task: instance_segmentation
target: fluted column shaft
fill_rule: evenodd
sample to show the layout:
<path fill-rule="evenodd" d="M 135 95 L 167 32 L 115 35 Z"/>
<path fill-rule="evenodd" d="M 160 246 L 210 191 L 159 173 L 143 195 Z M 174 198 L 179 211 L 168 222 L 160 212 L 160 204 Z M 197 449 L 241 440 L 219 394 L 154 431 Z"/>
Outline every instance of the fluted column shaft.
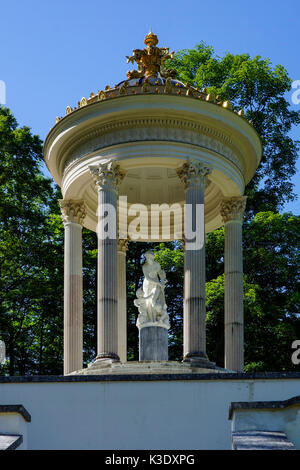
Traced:
<path fill-rule="evenodd" d="M 225 225 L 225 251 L 224 260 L 225 282 L 225 310 L 224 314 L 225 320 L 225 368 L 236 371 L 243 371 L 244 363 L 244 323 L 243 300 L 243 265 L 242 242 L 242 222 L 246 201 L 246 197 L 234 197 L 224 199 L 221 205 L 221 212 Z"/>
<path fill-rule="evenodd" d="M 120 239 L 118 243 L 118 354 L 122 363 L 127 361 L 127 320 L 126 281 L 126 252 L 128 248 L 128 240 Z"/>
<path fill-rule="evenodd" d="M 85 213 L 84 205 L 83 201 L 65 200 L 61 200 L 60 203 L 65 230 L 64 247 L 64 375 L 83 368 L 83 357 L 82 353 L 83 347 L 83 296 L 82 263 L 82 223 Z"/>
<path fill-rule="evenodd" d="M 204 209 L 204 194 L 207 181 L 206 177 L 212 171 L 201 162 L 190 160 L 181 167 L 177 172 L 179 176 L 184 183 L 186 191 L 185 224 L 185 252 L 184 275 L 184 322 L 183 326 L 184 340 L 184 360 L 199 359 L 207 359 L 206 350 L 206 317 L 205 294 L 205 232 Z M 190 243 L 188 239 L 190 230 L 196 231 L 197 243 Z"/>
<path fill-rule="evenodd" d="M 206 357 L 206 326 L 205 287 L 205 243 L 199 250 L 193 250 L 187 249 L 187 244 L 186 242 L 184 269 L 184 358 L 196 356 L 199 357 Z M 198 189 L 186 189 L 186 203 L 194 206 L 204 204 L 204 188 L 200 185 Z M 204 231 L 204 211 L 200 223 L 201 230 Z M 186 224 L 191 224 L 191 220 L 186 220 Z"/>
<path fill-rule="evenodd" d="M 99 235 L 100 228 L 98 228 L 98 279 L 97 285 L 98 289 L 97 309 L 98 313 L 97 339 L 98 341 L 97 354 L 97 358 L 101 358 L 106 357 L 118 359 L 118 324 L 117 326 L 118 314 L 117 306 L 118 298 L 118 283 L 117 279 L 118 274 L 117 263 L 117 239 L 102 239 Z M 104 209 L 107 204 L 111 205 L 116 211 L 117 207 L 117 196 L 115 191 L 98 188 L 98 224 L 101 225 L 103 218 Z"/>
<path fill-rule="evenodd" d="M 97 359 L 110 359 L 118 361 L 120 360 L 118 353 L 118 274 L 117 219 L 117 188 L 119 183 L 123 176 L 123 173 L 115 162 L 111 161 L 89 168 L 95 181 L 98 192 L 98 225 L 97 229 L 98 241 L 98 269 L 97 286 L 98 290 L 97 307 Z"/>

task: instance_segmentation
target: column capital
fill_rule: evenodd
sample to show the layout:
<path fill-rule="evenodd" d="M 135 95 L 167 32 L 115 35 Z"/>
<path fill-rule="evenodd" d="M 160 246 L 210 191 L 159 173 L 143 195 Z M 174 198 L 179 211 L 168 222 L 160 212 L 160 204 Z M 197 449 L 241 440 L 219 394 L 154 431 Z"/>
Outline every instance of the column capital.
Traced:
<path fill-rule="evenodd" d="M 99 163 L 96 165 L 88 167 L 98 190 L 112 190 L 117 191 L 119 185 L 125 176 L 126 172 L 122 169 L 118 163 L 113 160 L 108 161 Z"/>
<path fill-rule="evenodd" d="M 183 183 L 186 189 L 197 188 L 201 186 L 205 188 L 208 183 L 208 175 L 211 174 L 212 170 L 208 165 L 202 162 L 193 159 L 189 159 L 189 160 L 176 170 L 178 176 Z"/>
<path fill-rule="evenodd" d="M 82 225 L 84 219 L 86 215 L 86 211 L 85 204 L 83 200 L 68 199 L 60 199 L 59 202 L 61 210 L 62 218 L 64 224 L 71 223 L 76 223 Z"/>
<path fill-rule="evenodd" d="M 128 249 L 129 243 L 130 240 L 128 239 L 118 239 L 118 251 L 120 252 L 124 252 L 125 254 Z"/>
<path fill-rule="evenodd" d="M 239 196 L 237 197 L 227 197 L 222 199 L 220 206 L 220 213 L 222 217 L 224 223 L 231 221 L 242 221 L 246 205 L 246 201 L 247 197 L 245 196 Z"/>

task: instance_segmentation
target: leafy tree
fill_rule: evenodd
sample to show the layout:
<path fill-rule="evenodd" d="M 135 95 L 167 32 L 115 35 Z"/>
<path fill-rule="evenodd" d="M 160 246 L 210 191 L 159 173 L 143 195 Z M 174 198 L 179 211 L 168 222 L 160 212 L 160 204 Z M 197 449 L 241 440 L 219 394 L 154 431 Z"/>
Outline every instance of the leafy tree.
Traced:
<path fill-rule="evenodd" d="M 2 338 L 5 342 L 9 361 L 7 367 L 10 374 L 47 373 L 61 373 L 62 339 L 61 296 L 63 279 L 61 270 L 62 258 L 62 243 L 61 231 L 58 227 L 57 217 L 53 211 L 57 198 L 56 192 L 51 185 L 51 180 L 44 177 L 41 172 L 42 146 L 38 136 L 33 136 L 27 127 L 19 128 L 15 119 L 8 109 L 0 107 L 0 247 L 1 267 L 0 280 L 1 298 L 0 329 Z"/>
<path fill-rule="evenodd" d="M 203 87 L 219 96 L 222 101 L 230 100 L 235 110 L 244 109 L 246 118 L 252 121 L 254 126 L 261 138 L 263 146 L 263 154 L 262 161 L 254 177 L 246 188 L 247 202 L 247 211 L 253 215 L 258 212 L 270 210 L 275 211 L 280 210 L 286 202 L 294 200 L 295 196 L 291 179 L 296 171 L 295 165 L 299 148 L 299 142 L 292 139 L 288 134 L 293 126 L 300 123 L 300 112 L 291 110 L 288 102 L 285 98 L 285 94 L 291 91 L 291 80 L 286 70 L 280 65 L 273 67 L 269 59 L 264 59 L 258 56 L 252 58 L 247 54 L 233 55 L 228 53 L 223 57 L 218 57 L 211 46 L 202 42 L 193 49 L 179 51 L 168 64 L 178 70 L 178 78 L 197 87 Z"/>
<path fill-rule="evenodd" d="M 83 250 L 83 342 L 84 344 L 83 359 L 84 366 L 86 366 L 95 359 L 97 352 L 96 348 L 97 344 L 97 237 L 96 233 L 90 231 L 90 230 L 83 228 L 82 234 Z M 62 311 L 60 315 L 64 315 Z"/>
<path fill-rule="evenodd" d="M 252 220 L 245 224 L 244 231 L 244 263 L 247 280 L 253 287 L 253 299 L 245 314 L 246 328 L 245 327 L 246 346 L 245 353 L 248 364 L 246 370 L 250 370 L 256 363 L 261 364 L 261 370 L 286 370 L 295 368 L 291 362 L 291 345 L 294 340 L 300 338 L 300 250 L 300 217 L 287 213 L 281 214 L 270 212 L 259 212 Z"/>
<path fill-rule="evenodd" d="M 300 218 L 289 214 L 278 214 L 271 212 L 260 212 L 244 226 L 244 301 L 245 319 L 245 371 L 254 371 L 293 370 L 297 368 L 291 362 L 291 345 L 294 340 L 300 337 L 300 327 L 299 310 L 300 304 L 299 287 L 299 275 L 300 261 L 299 252 L 300 230 Z M 207 301 L 207 345 L 210 357 L 220 365 L 223 365 L 224 337 L 224 273 L 207 283 L 206 289 Z"/>

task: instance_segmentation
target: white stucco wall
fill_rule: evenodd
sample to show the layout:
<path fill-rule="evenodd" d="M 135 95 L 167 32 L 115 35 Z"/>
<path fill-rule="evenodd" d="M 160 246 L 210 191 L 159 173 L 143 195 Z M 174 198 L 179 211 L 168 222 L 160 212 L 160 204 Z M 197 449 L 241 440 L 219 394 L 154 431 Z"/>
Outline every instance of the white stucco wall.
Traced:
<path fill-rule="evenodd" d="M 132 381 L 59 382 L 17 383 L 0 383 L 0 404 L 22 404 L 31 415 L 32 421 L 28 425 L 28 449 L 165 449 L 169 450 L 212 449 L 231 449 L 231 423 L 228 419 L 228 412 L 231 401 L 285 400 L 300 393 L 300 379 L 212 380 Z"/>
<path fill-rule="evenodd" d="M 21 444 L 18 446 L 18 450 L 27 450 L 28 447 L 27 442 L 27 438 L 28 424 L 21 414 L 12 412 L 13 413 L 0 413 L 0 433 L 14 435 L 21 435 L 23 439 Z M 0 396 L 1 398 L 1 391 Z"/>

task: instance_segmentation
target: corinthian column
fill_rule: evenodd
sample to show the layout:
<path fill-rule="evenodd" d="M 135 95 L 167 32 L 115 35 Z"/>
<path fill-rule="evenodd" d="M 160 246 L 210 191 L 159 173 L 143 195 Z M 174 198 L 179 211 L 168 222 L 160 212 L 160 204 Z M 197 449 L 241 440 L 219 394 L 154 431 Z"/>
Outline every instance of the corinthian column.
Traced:
<path fill-rule="evenodd" d="M 83 327 L 82 269 L 82 224 L 86 213 L 83 200 L 59 200 L 60 204 L 65 231 L 64 246 L 64 375 L 68 374 L 76 370 L 82 369 L 82 357 L 83 341 L 82 337 Z"/>
<path fill-rule="evenodd" d="M 128 249 L 129 239 L 119 239 L 118 242 L 118 354 L 122 363 L 127 361 L 127 313 L 126 290 L 126 253 Z"/>
<path fill-rule="evenodd" d="M 244 366 L 244 331 L 243 308 L 243 266 L 242 243 L 242 224 L 243 216 L 246 204 L 246 197 L 236 197 L 224 198 L 222 202 L 220 211 L 225 225 L 225 254 L 224 258 L 225 272 L 225 368 L 236 371 L 242 371 Z"/>
<path fill-rule="evenodd" d="M 98 191 L 98 224 L 97 228 L 98 242 L 98 289 L 97 312 L 98 322 L 98 348 L 96 360 L 107 359 L 118 361 L 120 360 L 118 353 L 118 279 L 117 236 L 117 192 L 118 186 L 125 174 L 117 163 L 111 160 L 105 163 L 100 163 L 96 166 L 89 167 Z"/>
<path fill-rule="evenodd" d="M 177 170 L 177 174 L 182 181 L 185 187 L 186 200 L 185 211 L 185 231 L 184 235 L 185 243 L 184 289 L 184 361 L 196 360 L 206 366 L 210 366 L 206 353 L 206 317 L 205 294 L 205 232 L 204 209 L 204 194 L 207 181 L 207 176 L 211 173 L 211 169 L 204 164 L 194 160 L 190 160 Z M 194 238 L 193 242 L 190 240 Z"/>

